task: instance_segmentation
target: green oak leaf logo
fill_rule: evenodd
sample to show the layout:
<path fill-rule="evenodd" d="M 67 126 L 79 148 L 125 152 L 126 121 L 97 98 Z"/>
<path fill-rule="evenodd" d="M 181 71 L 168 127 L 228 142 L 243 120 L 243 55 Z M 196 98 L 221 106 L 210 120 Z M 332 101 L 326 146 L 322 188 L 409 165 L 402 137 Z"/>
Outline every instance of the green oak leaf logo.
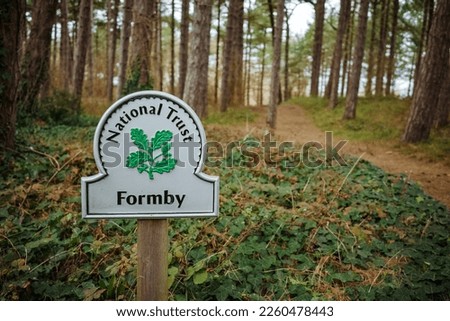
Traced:
<path fill-rule="evenodd" d="M 138 128 L 134 128 L 130 131 L 132 142 L 140 149 L 137 151 L 129 154 L 126 163 L 126 167 L 131 168 L 136 168 L 139 173 L 146 172 L 150 180 L 154 179 L 154 173 L 160 173 L 158 174 L 168 173 L 174 169 L 177 161 L 172 156 L 170 150 L 172 146 L 171 141 L 174 134 L 168 130 L 157 131 L 154 137 L 149 141 L 143 130 Z"/>

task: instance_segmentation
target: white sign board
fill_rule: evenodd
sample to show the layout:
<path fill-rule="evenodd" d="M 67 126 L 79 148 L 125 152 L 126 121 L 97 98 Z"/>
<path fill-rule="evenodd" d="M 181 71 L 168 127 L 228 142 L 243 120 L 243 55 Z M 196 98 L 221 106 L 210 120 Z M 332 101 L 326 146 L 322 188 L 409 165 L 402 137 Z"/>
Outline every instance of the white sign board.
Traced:
<path fill-rule="evenodd" d="M 203 174 L 202 170 L 206 154 L 206 142 L 204 129 L 197 115 L 186 103 L 173 95 L 156 91 L 142 91 L 124 97 L 112 105 L 101 118 L 96 130 L 94 140 L 94 158 L 99 171 L 96 175 L 82 178 L 81 194 L 82 204 L 82 213 L 84 218 L 150 218 L 199 217 L 218 216 L 219 178 Z"/>

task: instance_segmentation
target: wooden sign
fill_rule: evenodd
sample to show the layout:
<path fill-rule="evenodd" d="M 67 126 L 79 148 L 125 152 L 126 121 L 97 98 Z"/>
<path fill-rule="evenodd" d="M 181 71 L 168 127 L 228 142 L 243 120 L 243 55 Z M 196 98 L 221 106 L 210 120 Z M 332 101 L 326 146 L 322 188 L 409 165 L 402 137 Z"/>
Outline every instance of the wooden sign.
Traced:
<path fill-rule="evenodd" d="M 217 216 L 218 212 L 219 178 L 207 175 L 202 172 L 206 151 L 206 142 L 204 129 L 198 117 L 188 105 L 176 97 L 166 93 L 154 91 L 142 91 L 127 96 L 114 103 L 103 115 L 96 129 L 94 140 L 94 157 L 99 173 L 93 176 L 82 178 L 81 194 L 82 204 L 82 214 L 84 218 L 138 218 L 138 235 L 137 300 L 167 300 L 168 294 L 167 284 L 168 218 Z"/>
<path fill-rule="evenodd" d="M 218 212 L 219 178 L 202 173 L 206 150 L 205 132 L 199 119 L 191 107 L 175 96 L 157 91 L 142 91 L 127 96 L 114 103 L 103 115 L 96 129 L 94 140 L 94 158 L 99 171 L 97 175 L 82 178 L 82 214 L 84 218 L 141 218 L 146 219 L 217 216 Z"/>

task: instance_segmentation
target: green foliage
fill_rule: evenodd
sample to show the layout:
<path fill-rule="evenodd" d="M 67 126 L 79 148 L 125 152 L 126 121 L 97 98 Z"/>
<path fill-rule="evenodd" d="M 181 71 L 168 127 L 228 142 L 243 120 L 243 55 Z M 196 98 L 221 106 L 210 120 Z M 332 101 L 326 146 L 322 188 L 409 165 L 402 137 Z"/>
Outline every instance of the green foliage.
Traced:
<path fill-rule="evenodd" d="M 136 238 L 135 233 L 131 233 L 135 227 L 135 221 L 82 221 L 80 215 L 80 203 L 79 186 L 80 178 L 96 171 L 93 158 L 86 151 L 90 148 L 94 128 L 78 128 L 63 126 L 42 128 L 21 128 L 19 134 L 19 158 L 2 154 L 0 189 L 1 206 L 0 213 L 0 300 L 89 300 L 101 298 L 120 299 L 133 298 L 135 283 Z"/>
<path fill-rule="evenodd" d="M 206 222 L 172 221 L 171 267 L 176 267 L 178 272 L 172 291 L 175 299 L 218 300 L 248 299 L 257 300 L 300 300 L 323 299 L 379 300 L 446 299 L 450 288 L 448 262 L 448 210 L 423 193 L 419 187 L 402 176 L 392 176 L 364 161 L 354 165 L 355 159 L 348 159 L 349 166 L 310 168 L 299 166 L 295 167 L 221 168 L 213 173 L 221 175 L 222 184 L 221 193 L 222 200 L 220 218 Z M 434 270 L 424 277 L 424 273 L 431 265 Z"/>
<path fill-rule="evenodd" d="M 174 169 L 176 164 L 176 160 L 172 156 L 170 152 L 171 146 L 170 140 L 172 139 L 173 133 L 167 130 L 159 131 L 156 132 L 154 137 L 151 139 L 151 143 L 148 141 L 147 136 L 142 129 L 133 128 L 131 131 L 131 137 L 134 143 L 140 150 L 132 153 L 128 156 L 126 166 L 130 168 L 137 168 L 139 173 L 147 172 L 150 180 L 154 179 L 153 173 L 160 173 L 158 174 L 168 173 Z M 161 148 L 161 154 L 156 156 L 152 153 Z M 156 160 L 162 156 L 162 160 Z"/>
<path fill-rule="evenodd" d="M 220 217 L 213 219 L 179 219 L 170 221 L 169 280 L 171 300 L 343 300 L 446 300 L 450 291 L 449 222 L 449 212 L 443 205 L 433 200 L 405 176 L 390 175 L 367 162 L 347 159 L 348 165 L 340 167 L 321 166 L 310 169 L 299 163 L 292 167 L 294 156 L 287 153 L 286 160 L 275 166 L 262 164 L 248 167 L 230 167 L 236 160 L 246 158 L 238 147 L 232 150 L 220 167 L 207 169 L 210 173 L 221 177 Z M 0 192 L 0 298 L 10 300 L 133 300 L 136 286 L 136 225 L 134 220 L 82 221 L 80 212 L 79 177 L 97 172 L 90 150 L 94 128 L 57 126 L 48 128 L 20 129 L 19 141 L 27 140 L 27 146 L 33 146 L 33 151 L 23 147 L 18 158 L 2 154 Z M 133 139 L 142 148 L 149 147 L 151 142 L 162 149 L 166 140 L 155 136 L 153 141 L 137 130 Z"/>

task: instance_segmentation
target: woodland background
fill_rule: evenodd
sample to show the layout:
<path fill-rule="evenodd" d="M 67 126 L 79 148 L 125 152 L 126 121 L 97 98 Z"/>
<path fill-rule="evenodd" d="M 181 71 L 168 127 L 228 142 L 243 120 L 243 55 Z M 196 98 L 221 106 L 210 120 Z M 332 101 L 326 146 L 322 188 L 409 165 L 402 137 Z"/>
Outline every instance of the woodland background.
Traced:
<path fill-rule="evenodd" d="M 92 112 L 92 100 L 107 104 L 127 92 L 149 88 L 175 93 L 193 106 L 201 117 L 207 114 L 208 105 L 216 105 L 222 112 L 231 106 L 257 105 L 268 104 L 268 126 L 274 129 L 276 122 L 276 104 L 295 95 L 323 96 L 329 98 L 329 108 L 335 108 L 340 97 L 346 97 L 344 119 L 355 118 L 358 94 L 381 97 L 394 95 L 413 96 L 410 114 L 403 137 L 405 142 L 415 142 L 427 139 L 434 124 L 440 128 L 448 123 L 449 67 L 449 7 L 446 1 L 422 0 L 409 1 L 391 0 L 340 1 L 339 6 L 328 4 L 326 0 L 308 1 L 314 7 L 315 19 L 305 35 L 293 37 L 289 22 L 293 11 L 300 1 L 194 1 L 156 1 L 138 0 L 118 1 L 21 0 L 13 3 L 5 2 L 1 12 L 2 56 L 2 87 L 1 124 L 3 140 L 8 148 L 13 147 L 17 111 L 32 114 L 39 110 L 39 101 L 58 93 L 67 93 L 75 102 L 71 108 L 78 113 L 84 101 L 85 110 Z"/>

